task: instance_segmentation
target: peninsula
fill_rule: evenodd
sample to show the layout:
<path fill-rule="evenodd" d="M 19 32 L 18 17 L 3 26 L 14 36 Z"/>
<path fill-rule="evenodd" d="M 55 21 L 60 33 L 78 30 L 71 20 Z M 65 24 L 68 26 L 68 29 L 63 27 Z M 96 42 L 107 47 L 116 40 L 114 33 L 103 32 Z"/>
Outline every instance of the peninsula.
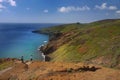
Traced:
<path fill-rule="evenodd" d="M 77 23 L 61 25 L 47 28 L 44 28 L 40 30 L 33 31 L 33 32 L 45 34 L 49 35 L 50 37 L 49 43 L 41 49 L 45 55 L 49 56 L 51 62 L 78 62 L 93 63 L 98 64 L 109 67 L 114 68 L 120 68 L 120 19 L 105 19 L 107 20 L 103 20 L 90 23 L 85 24 Z"/>

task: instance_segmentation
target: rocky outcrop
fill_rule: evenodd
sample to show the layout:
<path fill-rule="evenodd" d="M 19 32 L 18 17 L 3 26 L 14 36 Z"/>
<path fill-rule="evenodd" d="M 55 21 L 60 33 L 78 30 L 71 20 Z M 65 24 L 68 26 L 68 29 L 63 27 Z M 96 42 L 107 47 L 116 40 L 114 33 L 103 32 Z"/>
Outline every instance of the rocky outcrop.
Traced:
<path fill-rule="evenodd" d="M 51 35 L 49 41 L 47 45 L 41 47 L 40 50 L 46 55 L 47 55 L 53 52 L 58 49 L 58 48 L 64 44 L 68 43 L 68 42 L 73 39 L 69 38 L 69 36 L 73 34 L 73 32 L 68 32 L 66 33 L 55 33 Z"/>

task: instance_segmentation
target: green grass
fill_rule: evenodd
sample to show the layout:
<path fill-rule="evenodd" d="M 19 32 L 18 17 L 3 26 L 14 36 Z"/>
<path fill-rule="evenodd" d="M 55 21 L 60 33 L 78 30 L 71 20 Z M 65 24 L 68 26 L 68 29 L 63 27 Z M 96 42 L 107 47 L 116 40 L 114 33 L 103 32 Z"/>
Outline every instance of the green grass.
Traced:
<path fill-rule="evenodd" d="M 72 24 L 56 26 L 51 28 L 47 28 L 43 29 L 43 32 L 49 31 L 54 33 L 55 32 L 60 32 L 64 34 L 73 32 L 72 34 L 64 38 L 72 39 L 61 46 L 59 46 L 59 47 L 56 51 L 49 55 L 53 59 L 50 61 L 63 61 L 72 62 L 85 61 L 89 60 L 96 59 L 103 56 L 107 58 L 110 54 L 112 56 L 110 60 L 110 66 L 112 65 L 113 67 L 119 64 L 120 64 L 120 22 L 119 18 L 118 20 L 107 20 L 99 21 L 87 24 Z"/>

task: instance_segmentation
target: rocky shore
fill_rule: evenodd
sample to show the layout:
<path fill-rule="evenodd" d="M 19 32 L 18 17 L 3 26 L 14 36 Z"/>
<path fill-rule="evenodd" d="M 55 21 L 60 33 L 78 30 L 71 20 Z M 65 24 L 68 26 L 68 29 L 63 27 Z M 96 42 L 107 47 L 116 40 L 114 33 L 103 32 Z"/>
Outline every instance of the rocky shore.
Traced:
<path fill-rule="evenodd" d="M 39 50 L 41 54 L 44 59 L 44 61 L 50 61 L 51 59 L 52 58 L 48 55 L 53 52 L 61 45 L 63 44 L 60 44 L 57 46 L 54 45 L 57 44 L 56 40 L 60 40 L 59 39 L 63 34 L 59 32 L 54 32 L 56 33 L 50 32 L 45 32 L 39 31 L 35 30 L 37 31 L 31 31 L 34 33 L 44 34 L 49 36 L 49 40 L 48 40 L 47 44 L 45 44 L 41 45 L 38 49 Z"/>

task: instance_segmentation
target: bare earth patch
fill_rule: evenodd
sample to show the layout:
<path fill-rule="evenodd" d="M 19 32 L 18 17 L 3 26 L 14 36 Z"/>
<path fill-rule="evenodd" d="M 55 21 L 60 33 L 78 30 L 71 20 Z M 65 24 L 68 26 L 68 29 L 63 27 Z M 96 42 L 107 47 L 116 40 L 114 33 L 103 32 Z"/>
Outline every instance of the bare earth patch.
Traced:
<path fill-rule="evenodd" d="M 27 62 L 27 64 L 19 63 L 17 63 L 13 66 L 14 67 L 6 71 L 0 75 L 0 80 L 120 80 L 120 70 L 116 70 L 108 68 L 103 67 L 96 65 L 91 64 L 87 65 L 85 65 L 82 63 L 71 63 L 55 62 L 45 62 L 34 61 L 34 62 L 30 63 L 32 62 Z"/>

